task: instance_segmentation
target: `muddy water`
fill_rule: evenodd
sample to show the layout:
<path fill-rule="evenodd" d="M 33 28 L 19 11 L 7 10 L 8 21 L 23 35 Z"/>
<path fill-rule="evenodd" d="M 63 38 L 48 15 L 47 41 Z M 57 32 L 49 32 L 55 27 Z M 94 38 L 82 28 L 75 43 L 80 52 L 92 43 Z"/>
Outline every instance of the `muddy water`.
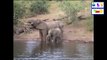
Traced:
<path fill-rule="evenodd" d="M 93 43 L 86 43 L 78 41 L 65 42 L 61 43 L 46 43 L 38 41 L 14 41 L 14 60 L 42 60 L 40 59 L 45 60 L 93 60 Z"/>

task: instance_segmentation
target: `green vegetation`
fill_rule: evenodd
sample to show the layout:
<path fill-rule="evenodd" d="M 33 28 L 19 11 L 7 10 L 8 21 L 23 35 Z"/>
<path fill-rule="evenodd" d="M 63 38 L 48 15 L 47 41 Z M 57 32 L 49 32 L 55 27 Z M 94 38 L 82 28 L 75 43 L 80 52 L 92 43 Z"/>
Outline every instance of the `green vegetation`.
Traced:
<path fill-rule="evenodd" d="M 43 0 L 44 1 L 39 1 L 39 0 L 31 4 L 31 6 L 30 10 L 32 13 L 33 15 L 33 13 L 36 14 L 43 14 L 48 12 L 48 10 L 49 4 L 48 6 L 47 1 Z"/>
<path fill-rule="evenodd" d="M 14 24 L 17 24 L 18 23 L 18 19 L 23 17 L 25 12 L 25 7 L 23 6 L 22 5 L 20 2 L 18 4 L 15 0 L 14 5 Z"/>
<path fill-rule="evenodd" d="M 83 16 L 85 15 L 85 16 L 87 16 L 85 20 L 86 20 L 86 23 L 83 23 L 83 25 L 86 25 L 86 27 L 89 31 L 93 31 L 93 16 L 91 16 L 90 14 L 87 14 L 87 12 L 90 12 L 90 2 L 87 1 L 62 1 L 62 2 L 59 2 L 59 6 L 61 8 L 61 10 L 65 12 L 65 13 L 69 18 L 68 19 L 65 19 L 66 21 L 65 22 L 66 22 L 66 24 L 73 24 L 73 25 L 76 25 L 77 27 L 78 23 L 80 23 L 81 20 L 79 20 L 77 15 L 80 12 L 80 16 L 84 15 Z M 87 9 L 86 11 L 85 9 Z M 84 10 L 82 11 L 82 10 Z M 81 11 L 81 12 L 80 12 Z M 85 13 L 86 12 L 86 13 Z"/>
<path fill-rule="evenodd" d="M 52 1 L 56 1 L 53 3 L 57 3 L 60 5 L 58 6 L 64 13 L 65 11 L 65 14 L 70 18 L 64 19 L 67 21 L 64 21 L 68 24 L 74 24 L 79 23 L 80 19 L 79 21 L 77 15 L 79 11 L 84 10 L 85 10 L 86 7 L 88 12 L 89 12 L 90 8 L 90 3 L 88 3 L 84 1 L 80 0 L 82 1 L 67 1 L 63 0 L 65 1 L 59 0 L 25 0 L 27 1 L 23 0 L 14 0 L 14 25 L 18 25 L 17 24 L 21 25 L 23 23 L 19 22 L 24 19 L 23 18 L 31 17 L 36 15 L 45 14 L 49 12 L 48 9 L 49 11 L 49 6 L 51 5 L 50 2 Z M 87 23 L 86 22 L 86 27 L 89 31 L 93 31 L 93 17 L 92 16 L 88 16 L 86 19 Z M 80 14 L 84 14 L 82 11 Z M 76 22 L 77 21 L 79 22 Z"/>
<path fill-rule="evenodd" d="M 76 14 L 78 14 L 76 13 L 83 9 L 85 8 L 82 6 L 82 2 L 80 1 L 64 1 L 62 2 L 61 2 L 59 6 L 60 6 L 62 10 L 66 13 L 67 16 L 69 16 L 69 19 L 66 20 L 70 21 L 66 23 L 68 24 L 72 24 L 75 20 L 77 20 Z"/>
<path fill-rule="evenodd" d="M 43 1 L 39 0 L 37 0 L 33 1 L 35 0 L 29 1 L 30 0 L 26 1 L 23 1 L 25 0 L 19 1 L 15 0 L 14 3 L 14 24 L 16 25 L 19 21 L 21 19 L 25 17 L 26 19 L 26 17 L 30 17 L 36 15 L 47 13 L 48 11 L 49 4 L 47 2 L 49 1 L 41 0 Z"/>

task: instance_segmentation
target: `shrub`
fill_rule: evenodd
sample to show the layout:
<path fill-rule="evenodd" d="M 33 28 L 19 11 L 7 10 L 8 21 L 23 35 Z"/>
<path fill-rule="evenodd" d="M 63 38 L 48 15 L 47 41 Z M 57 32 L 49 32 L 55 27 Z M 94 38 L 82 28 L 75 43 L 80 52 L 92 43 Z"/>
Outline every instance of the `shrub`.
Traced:
<path fill-rule="evenodd" d="M 33 3 L 31 5 L 30 12 L 31 10 L 32 14 L 43 14 L 48 12 L 48 6 L 47 1 L 43 0 L 43 1 L 36 0 L 38 1 L 36 1 Z"/>
<path fill-rule="evenodd" d="M 84 9 L 83 5 L 81 4 L 84 4 L 80 1 L 64 1 L 60 2 L 60 5 L 59 5 L 64 12 L 65 12 L 67 16 L 68 16 L 70 17 L 66 20 L 70 21 L 67 23 L 70 24 L 77 20 L 76 13 L 77 15 L 77 11 L 78 12 L 83 9 Z"/>
<path fill-rule="evenodd" d="M 36 13 L 36 15 L 46 13 L 48 12 L 48 8 L 50 6 L 46 3 L 49 1 L 43 0 L 42 1 L 40 0 L 33 1 L 33 0 L 32 1 L 28 0 L 27 1 L 21 0 L 14 0 L 14 23 L 15 25 L 19 23 L 20 23 L 19 20 L 25 17 L 25 18 L 28 17 L 34 16 Z"/>
<path fill-rule="evenodd" d="M 24 6 L 23 6 L 19 3 L 16 1 L 14 1 L 14 24 L 17 24 L 18 20 L 18 19 L 22 18 L 25 12 Z"/>

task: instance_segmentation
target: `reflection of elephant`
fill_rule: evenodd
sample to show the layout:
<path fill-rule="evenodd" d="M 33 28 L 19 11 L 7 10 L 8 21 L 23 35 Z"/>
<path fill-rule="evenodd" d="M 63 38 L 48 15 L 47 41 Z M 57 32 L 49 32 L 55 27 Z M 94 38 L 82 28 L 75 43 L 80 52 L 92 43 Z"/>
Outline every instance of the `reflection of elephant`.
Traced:
<path fill-rule="evenodd" d="M 40 36 L 41 40 L 42 41 L 46 41 L 46 37 L 48 33 L 48 28 L 47 24 L 43 21 L 39 20 L 31 20 L 27 22 L 30 23 L 32 29 L 33 28 L 40 30 L 39 31 Z"/>
<path fill-rule="evenodd" d="M 50 29 L 48 32 L 47 39 L 49 42 L 54 41 L 56 43 L 60 41 L 62 41 L 62 33 L 60 29 L 61 28 L 52 28 L 54 29 Z"/>
<path fill-rule="evenodd" d="M 46 43 L 42 41 L 42 43 L 41 41 L 39 45 L 38 45 L 33 49 L 30 57 L 37 57 L 41 56 L 48 53 L 43 53 L 45 52 L 49 52 L 48 55 L 49 53 L 52 54 L 55 52 L 55 49 L 59 49 L 62 48 L 62 43 L 61 42 L 57 43 Z"/>

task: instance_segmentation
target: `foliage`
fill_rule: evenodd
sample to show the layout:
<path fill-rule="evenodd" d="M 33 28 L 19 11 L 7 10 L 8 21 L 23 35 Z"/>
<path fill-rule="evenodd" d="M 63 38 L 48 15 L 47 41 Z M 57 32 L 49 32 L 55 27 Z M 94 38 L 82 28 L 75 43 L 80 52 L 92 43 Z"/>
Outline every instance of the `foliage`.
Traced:
<path fill-rule="evenodd" d="M 77 11 L 78 12 L 83 9 L 84 9 L 83 5 L 81 4 L 84 4 L 80 1 L 65 1 L 61 2 L 59 6 L 60 6 L 62 10 L 66 13 L 67 17 L 68 15 L 69 17 L 68 21 L 69 20 L 68 24 L 70 24 L 74 22 L 76 19 L 77 21 L 76 13 L 77 15 Z"/>
<path fill-rule="evenodd" d="M 19 18 L 22 18 L 25 12 L 25 8 L 24 10 L 25 7 L 20 4 L 21 3 L 14 2 L 14 24 L 17 24 Z"/>
<path fill-rule="evenodd" d="M 28 0 L 24 1 L 25 0 L 14 0 L 14 24 L 17 24 L 19 20 L 25 17 L 30 17 L 35 15 L 36 13 L 36 15 L 41 14 L 47 13 L 48 12 L 48 8 L 49 6 L 47 2 L 49 1 L 44 0 L 40 1 L 42 0 L 31 0 L 33 1 Z"/>
<path fill-rule="evenodd" d="M 88 31 L 93 31 L 93 16 L 90 16 L 90 14 L 87 15 L 87 14 L 84 14 L 84 13 L 87 13 L 90 12 L 90 3 L 91 3 L 91 1 L 62 1 L 62 2 L 58 2 L 59 3 L 59 6 L 63 12 L 64 11 L 66 15 L 70 18 L 67 18 L 66 21 L 65 21 L 67 24 L 72 24 L 73 23 L 73 25 L 75 25 L 78 24 L 81 21 L 77 19 L 78 18 L 77 15 L 79 12 L 83 10 L 84 11 L 85 10 L 85 12 L 81 12 L 81 14 L 85 15 L 85 16 L 88 16 L 86 17 L 86 21 L 85 24 L 82 25 L 85 25 Z M 86 10 L 85 9 L 86 9 Z"/>
<path fill-rule="evenodd" d="M 36 1 L 33 3 L 31 5 L 30 11 L 35 14 L 43 14 L 48 12 L 48 5 L 46 1 L 45 0 L 41 1 L 37 0 L 39 1 Z"/>

